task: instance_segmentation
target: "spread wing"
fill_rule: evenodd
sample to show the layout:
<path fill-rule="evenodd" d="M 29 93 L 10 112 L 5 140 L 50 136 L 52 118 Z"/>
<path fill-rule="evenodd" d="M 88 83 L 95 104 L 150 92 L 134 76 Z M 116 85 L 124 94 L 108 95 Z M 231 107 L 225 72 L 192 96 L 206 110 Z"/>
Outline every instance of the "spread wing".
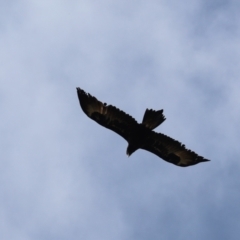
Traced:
<path fill-rule="evenodd" d="M 126 140 L 128 141 L 129 135 L 129 130 L 132 126 L 137 124 L 137 121 L 129 115 L 111 105 L 108 105 L 99 101 L 94 97 L 89 94 L 85 93 L 82 89 L 78 88 L 77 87 L 77 92 L 81 108 L 88 117 L 95 121 L 99 124 L 117 133 L 121 136 Z"/>
<path fill-rule="evenodd" d="M 185 148 L 185 145 L 184 145 L 177 141 L 163 134 L 154 132 L 153 131 L 149 133 L 146 143 L 142 148 L 143 149 L 149 151 L 155 154 L 165 160 L 178 166 L 184 167 L 197 164 L 197 163 L 209 161 L 210 160 L 206 159 L 192 151 Z"/>

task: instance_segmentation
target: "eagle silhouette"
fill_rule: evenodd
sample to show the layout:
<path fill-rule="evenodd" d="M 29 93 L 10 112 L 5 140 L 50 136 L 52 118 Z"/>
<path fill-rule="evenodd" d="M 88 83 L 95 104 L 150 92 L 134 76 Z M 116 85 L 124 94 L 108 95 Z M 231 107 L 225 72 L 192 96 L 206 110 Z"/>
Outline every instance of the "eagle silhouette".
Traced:
<path fill-rule="evenodd" d="M 134 118 L 115 107 L 101 102 L 93 96 L 79 88 L 77 88 L 77 92 L 80 105 L 83 111 L 87 116 L 101 125 L 117 133 L 121 136 L 128 142 L 127 155 L 129 156 L 138 149 L 143 149 L 153 153 L 167 162 L 183 167 L 194 165 L 203 162 L 210 161 L 190 150 L 185 148 L 185 145 L 161 133 L 157 133 L 152 130 L 161 124 L 166 119 L 163 114 L 163 110 L 156 111 L 151 109 L 146 109 L 142 122 L 139 124 Z"/>

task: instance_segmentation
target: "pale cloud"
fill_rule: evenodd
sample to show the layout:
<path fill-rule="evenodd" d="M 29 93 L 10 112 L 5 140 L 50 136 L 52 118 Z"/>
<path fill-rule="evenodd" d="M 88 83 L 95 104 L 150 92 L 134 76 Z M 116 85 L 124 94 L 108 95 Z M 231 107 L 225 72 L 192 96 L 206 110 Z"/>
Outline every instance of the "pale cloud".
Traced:
<path fill-rule="evenodd" d="M 183 3 L 175 1 L 107 1 L 99 2 L 93 1 L 12 1 L 1 3 L 0 48 L 1 53 L 0 62 L 1 151 L 0 172 L 0 239 L 190 239 L 236 239 L 239 235 L 239 162 L 239 96 L 240 60 L 238 2 L 227 1 L 210 5 L 196 0 Z M 76 91 L 77 85 L 102 101 L 116 106 L 140 121 L 146 108 L 164 109 L 167 120 L 157 130 L 181 141 L 188 147 L 213 161 L 184 169 L 176 167 L 145 151 L 139 151 L 129 158 L 125 155 L 127 143 L 120 137 L 87 118 L 79 106 Z"/>

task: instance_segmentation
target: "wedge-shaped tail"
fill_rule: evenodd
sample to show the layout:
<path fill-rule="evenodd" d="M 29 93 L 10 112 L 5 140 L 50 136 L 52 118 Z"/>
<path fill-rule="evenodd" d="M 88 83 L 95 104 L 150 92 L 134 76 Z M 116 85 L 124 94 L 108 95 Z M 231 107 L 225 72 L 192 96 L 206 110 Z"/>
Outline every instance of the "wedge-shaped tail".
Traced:
<path fill-rule="evenodd" d="M 146 109 L 143 119 L 142 124 L 148 128 L 148 129 L 152 130 L 158 126 L 164 121 L 166 120 L 165 116 L 163 114 L 163 110 L 159 110 L 157 111 L 150 109 Z"/>

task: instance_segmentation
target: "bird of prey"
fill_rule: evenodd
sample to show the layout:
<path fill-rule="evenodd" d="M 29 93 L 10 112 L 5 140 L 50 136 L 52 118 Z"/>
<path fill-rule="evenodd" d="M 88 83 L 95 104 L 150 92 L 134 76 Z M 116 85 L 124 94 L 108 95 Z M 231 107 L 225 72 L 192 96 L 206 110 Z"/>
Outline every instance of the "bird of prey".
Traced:
<path fill-rule="evenodd" d="M 188 149 L 181 143 L 161 133 L 154 132 L 153 129 L 160 125 L 166 119 L 163 114 L 163 110 L 156 111 L 151 109 L 146 109 L 145 113 L 143 117 L 142 123 L 138 123 L 134 118 L 115 107 L 101 102 L 93 96 L 81 89 L 77 87 L 77 92 L 80 105 L 83 111 L 87 116 L 101 125 L 115 132 L 124 138 L 128 142 L 127 155 L 129 156 L 138 149 L 143 149 L 153 153 L 167 162 L 183 167 L 194 165 L 199 163 L 209 161 L 203 157 Z"/>

